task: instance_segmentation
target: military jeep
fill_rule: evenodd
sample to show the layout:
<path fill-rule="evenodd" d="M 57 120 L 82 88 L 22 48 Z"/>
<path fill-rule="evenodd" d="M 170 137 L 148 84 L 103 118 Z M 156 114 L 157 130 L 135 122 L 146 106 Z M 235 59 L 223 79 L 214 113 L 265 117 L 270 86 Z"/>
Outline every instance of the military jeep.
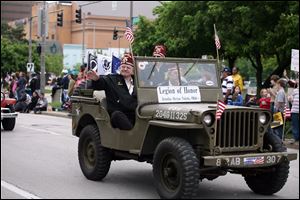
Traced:
<path fill-rule="evenodd" d="M 207 179 L 212 180 L 229 172 L 242 175 L 250 189 L 256 193 L 270 195 L 279 191 L 284 185 L 287 180 L 289 171 L 289 161 L 297 159 L 297 154 L 287 153 L 282 141 L 276 136 L 268 132 L 271 121 L 271 115 L 270 111 L 257 108 L 234 106 L 227 106 L 220 119 L 216 120 L 217 99 L 222 97 L 220 78 L 220 70 L 218 70 L 216 60 L 210 60 L 179 58 L 163 58 L 135 57 L 135 83 L 138 105 L 136 109 L 136 121 L 132 130 L 122 130 L 112 127 L 106 105 L 105 92 L 91 89 L 80 89 L 77 96 L 72 96 L 72 134 L 79 137 L 78 150 L 79 164 L 84 175 L 90 180 L 102 180 L 107 174 L 110 168 L 111 161 L 132 159 L 141 162 L 147 162 L 153 165 L 153 172 L 156 189 L 161 198 L 189 198 L 194 196 L 197 190 L 199 180 Z"/>

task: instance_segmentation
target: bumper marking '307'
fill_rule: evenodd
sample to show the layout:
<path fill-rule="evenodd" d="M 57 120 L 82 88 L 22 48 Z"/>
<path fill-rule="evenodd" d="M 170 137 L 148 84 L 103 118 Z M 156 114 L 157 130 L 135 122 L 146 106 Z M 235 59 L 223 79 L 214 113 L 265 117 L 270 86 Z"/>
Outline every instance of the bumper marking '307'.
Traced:
<path fill-rule="evenodd" d="M 227 167 L 234 168 L 241 168 L 257 167 L 270 166 L 275 165 L 282 161 L 285 158 L 289 160 L 293 160 L 297 159 L 297 154 L 295 153 L 291 153 L 281 152 L 277 153 L 275 152 L 271 152 L 271 153 L 249 154 L 237 155 L 233 155 L 227 156 L 229 155 L 211 156 L 204 156 L 204 165 L 207 166 Z"/>

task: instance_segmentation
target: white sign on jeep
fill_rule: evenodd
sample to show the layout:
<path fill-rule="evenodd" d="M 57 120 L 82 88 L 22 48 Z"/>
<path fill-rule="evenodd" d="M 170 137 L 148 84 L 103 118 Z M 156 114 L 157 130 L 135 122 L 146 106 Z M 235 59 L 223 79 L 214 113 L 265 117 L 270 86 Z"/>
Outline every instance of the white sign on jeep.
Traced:
<path fill-rule="evenodd" d="M 157 89 L 158 102 L 161 103 L 169 103 L 188 102 L 199 102 L 201 101 L 201 97 L 199 88 L 196 86 L 158 86 Z"/>

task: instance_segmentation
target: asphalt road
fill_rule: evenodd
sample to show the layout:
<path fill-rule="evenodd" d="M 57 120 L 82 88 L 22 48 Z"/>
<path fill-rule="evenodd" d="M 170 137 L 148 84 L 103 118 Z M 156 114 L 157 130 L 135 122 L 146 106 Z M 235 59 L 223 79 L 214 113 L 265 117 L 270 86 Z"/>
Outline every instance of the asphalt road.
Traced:
<path fill-rule="evenodd" d="M 120 161 L 112 162 L 111 168 L 106 178 L 100 182 L 95 182 L 87 180 L 83 175 L 80 169 L 77 156 L 77 148 L 78 138 L 71 135 L 71 119 L 65 118 L 42 115 L 26 114 L 19 114 L 15 128 L 12 132 L 4 131 L 1 127 L 1 199 L 8 198 L 47 198 L 64 199 L 68 198 L 91 199 L 100 199 L 104 198 L 113 199 L 143 199 L 148 198 L 152 199 L 159 198 L 156 192 L 153 181 L 152 172 L 152 165 L 145 163 L 141 163 L 134 161 Z M 287 183 L 281 191 L 271 196 L 264 196 L 255 194 L 250 190 L 241 176 L 233 174 L 229 174 L 211 181 L 205 180 L 199 184 L 199 189 L 197 193 L 197 198 L 220 199 L 257 199 L 261 198 L 284 199 L 299 199 L 299 160 L 291 162 L 290 174 Z M 299 157 L 299 150 L 289 149 L 290 152 L 297 152 Z"/>

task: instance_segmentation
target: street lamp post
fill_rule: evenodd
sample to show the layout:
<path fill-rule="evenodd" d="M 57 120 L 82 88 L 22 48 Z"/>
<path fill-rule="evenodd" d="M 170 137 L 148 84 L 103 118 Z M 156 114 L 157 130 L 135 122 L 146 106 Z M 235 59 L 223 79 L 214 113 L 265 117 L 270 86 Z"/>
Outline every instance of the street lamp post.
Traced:
<path fill-rule="evenodd" d="M 41 93 L 44 93 L 45 91 L 45 50 L 46 32 L 46 1 L 43 1 L 43 5 L 42 20 L 42 25 L 41 30 L 42 35 L 41 50 L 41 66 L 40 83 L 40 87 Z"/>
<path fill-rule="evenodd" d="M 96 54 L 95 43 L 96 43 L 95 34 L 95 22 L 93 24 L 94 26 L 94 30 L 93 43 L 94 54 Z"/>

